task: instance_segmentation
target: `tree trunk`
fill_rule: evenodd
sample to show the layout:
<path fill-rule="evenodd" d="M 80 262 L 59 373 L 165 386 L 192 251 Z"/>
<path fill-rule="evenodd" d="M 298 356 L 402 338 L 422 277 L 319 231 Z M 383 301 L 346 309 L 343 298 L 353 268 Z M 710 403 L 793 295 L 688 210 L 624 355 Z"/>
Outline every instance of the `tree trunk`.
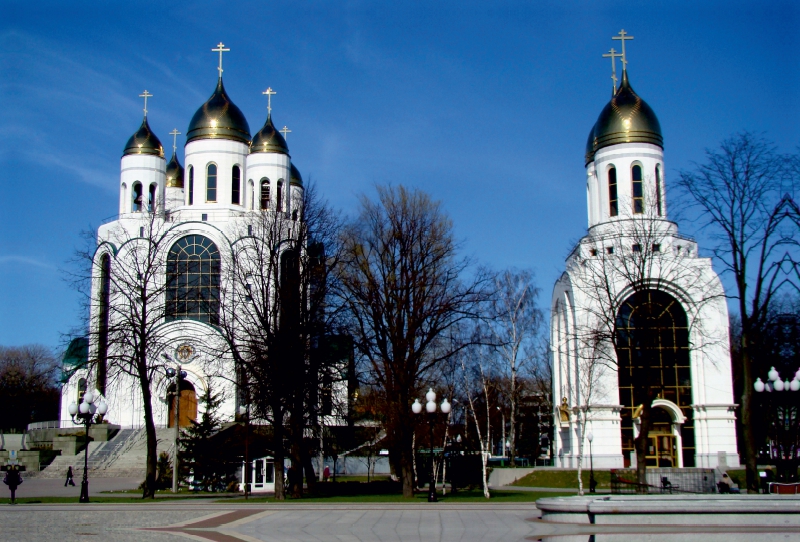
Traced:
<path fill-rule="evenodd" d="M 749 351 L 749 340 L 748 333 L 743 327 L 741 341 L 741 354 L 743 387 L 741 399 L 741 416 L 743 429 L 744 451 L 746 467 L 746 483 L 748 492 L 759 493 L 759 479 L 757 469 L 757 453 L 753 429 L 753 421 L 752 417 L 753 411 L 752 397 L 753 387 L 753 378 L 751 362 Z"/>
<path fill-rule="evenodd" d="M 516 421 L 517 399 L 517 386 L 516 382 L 517 376 L 516 364 L 513 364 L 511 374 L 511 390 L 510 413 L 510 436 L 509 434 L 510 446 L 509 454 L 510 456 L 510 467 L 516 467 L 516 463 L 515 459 L 516 455 Z"/>
<path fill-rule="evenodd" d="M 307 489 L 310 494 L 315 494 L 317 490 L 317 480 L 311 458 L 310 450 L 306 441 L 304 439 L 302 449 L 304 471 Z"/>
<path fill-rule="evenodd" d="M 647 455 L 651 422 L 651 406 L 652 400 L 648 397 L 642 405 L 642 410 L 640 416 L 640 433 L 634 441 L 637 462 L 636 467 L 637 473 L 638 493 L 648 493 L 646 473 L 647 465 Z"/>
<path fill-rule="evenodd" d="M 140 381 L 143 401 L 146 438 L 146 472 L 143 493 L 143 498 L 154 498 L 156 490 L 157 462 L 157 438 L 151 401 L 152 399 L 149 381 L 146 377 L 146 368 L 144 377 L 140 376 Z"/>
<path fill-rule="evenodd" d="M 281 411 L 273 408 L 273 455 L 275 474 L 274 484 L 275 494 L 275 499 L 279 501 L 285 500 L 284 469 L 284 459 L 283 438 L 284 432 L 282 415 L 274 414 Z"/>

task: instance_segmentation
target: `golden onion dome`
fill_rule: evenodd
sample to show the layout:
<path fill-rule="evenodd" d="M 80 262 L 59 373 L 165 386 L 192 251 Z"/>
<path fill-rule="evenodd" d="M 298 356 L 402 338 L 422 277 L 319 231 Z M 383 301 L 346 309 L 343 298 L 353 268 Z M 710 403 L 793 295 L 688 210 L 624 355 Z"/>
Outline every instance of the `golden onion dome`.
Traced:
<path fill-rule="evenodd" d="M 224 88 L 221 76 L 216 88 L 212 95 L 195 113 L 190 123 L 187 133 L 187 143 L 197 139 L 227 139 L 249 143 L 250 137 L 249 126 L 241 110 L 231 101 Z"/>
<path fill-rule="evenodd" d="M 283 136 L 275 128 L 271 119 L 271 115 L 268 115 L 266 122 L 259 132 L 254 135 L 250 148 L 250 154 L 257 153 L 274 153 L 289 154 L 288 146 Z"/>
<path fill-rule="evenodd" d="M 302 187 L 303 183 L 301 175 L 299 171 L 292 162 L 290 172 L 290 185 L 296 185 Z"/>
<path fill-rule="evenodd" d="M 140 154 L 156 155 L 162 157 L 164 156 L 162 144 L 149 127 L 146 115 L 140 127 L 129 139 L 124 149 L 123 156 L 129 155 Z"/>
<path fill-rule="evenodd" d="M 174 152 L 172 157 L 166 167 L 166 187 L 183 188 L 184 186 L 184 169 L 179 162 L 176 153 Z"/>
<path fill-rule="evenodd" d="M 587 164 L 593 160 L 595 154 L 599 149 L 621 143 L 650 143 L 663 148 L 663 140 L 660 124 L 652 108 L 634 92 L 628 81 L 627 71 L 624 71 L 620 87 L 601 113 L 591 132 L 587 146 L 585 159 Z"/>

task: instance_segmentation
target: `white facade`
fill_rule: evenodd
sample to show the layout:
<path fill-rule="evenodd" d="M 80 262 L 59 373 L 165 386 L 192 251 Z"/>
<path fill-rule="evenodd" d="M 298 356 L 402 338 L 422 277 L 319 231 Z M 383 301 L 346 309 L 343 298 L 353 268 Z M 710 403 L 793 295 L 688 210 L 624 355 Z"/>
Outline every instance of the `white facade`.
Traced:
<path fill-rule="evenodd" d="M 566 270 L 555 284 L 551 306 L 551 345 L 555 415 L 554 448 L 556 467 L 577 467 L 579 439 L 583 439 L 583 457 L 589 456 L 587 434 L 593 434 L 592 451 L 594 467 L 615 468 L 637 465 L 631 440 L 638 435 L 637 407 L 645 393 L 641 388 L 643 366 L 651 367 L 647 382 L 655 397 L 651 404 L 660 424 L 650 431 L 649 465 L 682 467 L 738 466 L 728 327 L 728 315 L 723 288 L 709 258 L 699 257 L 695 241 L 680 235 L 676 224 L 668 220 L 661 130 L 652 110 L 632 91 L 625 74 L 620 88 L 591 131 L 586 159 L 588 231 L 566 259 Z M 637 307 L 646 307 L 668 325 L 647 328 L 653 340 L 641 349 L 625 346 L 636 343 L 636 325 L 657 326 L 646 322 Z"/>
<path fill-rule="evenodd" d="M 103 309 L 110 327 L 120 323 L 113 308 L 132 299 L 131 292 L 119 292 L 119 281 L 111 281 L 105 310 L 103 300 L 103 260 L 108 259 L 111 276 L 133 278 L 142 271 L 131 268 L 131 254 L 152 243 L 156 274 L 150 283 L 161 287 L 167 282 L 167 257 L 177 242 L 192 236 L 210 241 L 220 254 L 223 267 L 239 241 L 250 234 L 246 225 L 265 213 L 274 213 L 286 222 L 284 239 L 296 237 L 296 220 L 302 216 L 303 186 L 299 173 L 293 168 L 285 141 L 269 121 L 251 141 L 268 139 L 270 145 L 252 149 L 249 128 L 242 114 L 223 92 L 221 78 L 217 90 L 192 119 L 184 155 L 185 169 L 181 169 L 176 156 L 168 166 L 159 140 L 150 132 L 146 117 L 140 129 L 129 141 L 121 160 L 119 216 L 98 229 L 92 276 L 91 329 L 89 351 L 89 360 L 111 359 L 119 354 L 120 344 L 103 347 Z M 178 362 L 186 373 L 186 380 L 197 400 L 213 379 L 213 392 L 222 394 L 223 402 L 220 411 L 224 421 L 233 420 L 238 408 L 235 368 L 224 339 L 211 317 L 170 316 L 165 288 L 160 297 L 149 304 L 162 310 L 153 327 L 160 350 L 147 355 L 152 377 L 153 413 L 155 424 L 165 426 L 170 420 L 168 388 L 172 383 L 164 370 Z M 142 392 L 135 377 L 109 369 L 105 397 L 109 407 L 106 421 L 128 427 L 139 427 L 145 425 Z M 91 371 L 79 369 L 63 387 L 61 420 L 69 420 L 68 405 L 78 400 L 83 389 L 99 387 L 97 365 L 91 364 Z M 232 310 L 230 275 L 223 269 L 219 274 L 219 310 Z M 262 200 L 259 181 L 269 177 L 273 186 L 270 199 Z M 198 400 L 198 415 L 202 410 Z"/>

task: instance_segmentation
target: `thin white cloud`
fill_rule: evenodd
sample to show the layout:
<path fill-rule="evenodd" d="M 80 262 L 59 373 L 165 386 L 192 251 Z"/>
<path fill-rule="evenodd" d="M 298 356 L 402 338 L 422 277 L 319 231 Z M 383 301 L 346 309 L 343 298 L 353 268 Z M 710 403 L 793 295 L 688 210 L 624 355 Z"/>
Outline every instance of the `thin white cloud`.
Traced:
<path fill-rule="evenodd" d="M 16 264 L 26 266 L 32 266 L 52 270 L 57 268 L 54 265 L 34 258 L 16 255 L 7 255 L 5 256 L 0 256 L 0 264 L 9 264 L 13 265 Z"/>

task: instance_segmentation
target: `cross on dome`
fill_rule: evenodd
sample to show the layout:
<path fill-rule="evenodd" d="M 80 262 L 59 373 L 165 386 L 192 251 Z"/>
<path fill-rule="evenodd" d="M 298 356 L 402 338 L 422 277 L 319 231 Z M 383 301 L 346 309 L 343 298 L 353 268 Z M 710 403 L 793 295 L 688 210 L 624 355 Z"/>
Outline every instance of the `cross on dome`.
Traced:
<path fill-rule="evenodd" d="M 222 64 L 222 56 L 223 52 L 229 52 L 230 50 L 229 48 L 225 48 L 223 43 L 221 41 L 214 50 L 213 48 L 211 52 L 219 52 L 219 64 L 218 69 L 220 79 L 222 76 L 223 71 Z"/>
<path fill-rule="evenodd" d="M 271 116 L 271 96 L 277 94 L 277 92 L 272 89 L 269 86 L 267 90 L 262 92 L 263 95 L 267 95 L 268 99 L 268 116 Z"/>
<path fill-rule="evenodd" d="M 284 136 L 284 140 L 286 140 L 288 135 L 291 131 L 287 126 L 284 126 L 280 131 Z"/>
<path fill-rule="evenodd" d="M 622 54 L 616 52 L 614 48 L 611 48 L 609 53 L 601 55 L 605 58 L 611 57 L 612 67 L 612 76 L 611 76 L 613 83 L 613 93 L 616 94 L 616 84 L 618 80 L 616 73 L 616 64 L 615 59 L 618 57 L 622 57 Z"/>
<path fill-rule="evenodd" d="M 625 41 L 634 39 L 634 36 L 628 36 L 625 30 L 623 28 L 617 36 L 612 37 L 613 40 L 620 40 L 622 45 L 621 46 L 622 51 L 621 52 L 623 71 L 626 71 L 627 67 L 627 62 L 625 50 Z"/>
<path fill-rule="evenodd" d="M 170 131 L 170 135 L 173 135 L 173 153 L 175 153 L 177 148 L 176 145 L 176 141 L 177 135 L 178 135 L 182 134 L 176 130 L 178 129 L 176 127 L 171 133 Z"/>
<path fill-rule="evenodd" d="M 151 94 L 145 89 L 143 93 L 138 96 L 144 98 L 144 115 L 146 118 L 148 112 L 147 107 L 147 101 L 148 97 L 152 97 L 153 95 Z"/>

